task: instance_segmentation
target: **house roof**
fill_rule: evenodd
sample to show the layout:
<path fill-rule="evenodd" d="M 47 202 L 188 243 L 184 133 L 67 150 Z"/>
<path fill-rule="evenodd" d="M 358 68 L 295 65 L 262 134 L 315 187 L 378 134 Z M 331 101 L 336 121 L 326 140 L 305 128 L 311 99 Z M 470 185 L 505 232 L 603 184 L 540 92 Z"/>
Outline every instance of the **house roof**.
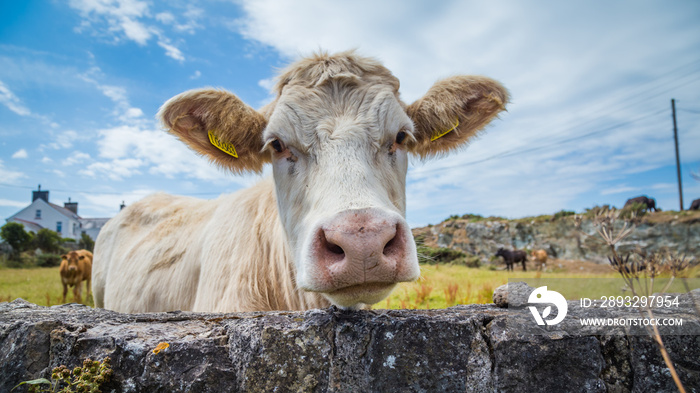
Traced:
<path fill-rule="evenodd" d="M 22 224 L 30 230 L 37 232 L 41 229 L 43 229 L 44 228 L 40 225 L 36 223 L 29 221 L 17 218 L 14 218 L 13 221 L 17 222 Z"/>
<path fill-rule="evenodd" d="M 110 218 L 81 218 L 80 220 L 82 227 L 83 230 L 95 228 L 102 228 Z"/>
<path fill-rule="evenodd" d="M 52 203 L 48 203 L 49 205 L 64 215 L 74 219 L 79 219 L 81 218 L 77 214 L 70 210 L 60 206 Z"/>
<path fill-rule="evenodd" d="M 52 203 L 48 203 L 42 199 L 38 198 L 26 207 L 22 209 L 13 215 L 6 219 L 6 221 L 11 221 L 17 216 L 26 211 L 30 209 L 42 209 L 47 206 L 69 219 L 72 219 L 77 221 L 81 219 L 78 215 L 67 209 Z"/>

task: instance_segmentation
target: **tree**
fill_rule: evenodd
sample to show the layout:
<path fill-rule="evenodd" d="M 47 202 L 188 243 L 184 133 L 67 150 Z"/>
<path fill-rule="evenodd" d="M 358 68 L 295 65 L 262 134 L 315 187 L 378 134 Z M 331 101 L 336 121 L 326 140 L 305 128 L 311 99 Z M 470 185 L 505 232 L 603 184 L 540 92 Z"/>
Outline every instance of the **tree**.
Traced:
<path fill-rule="evenodd" d="M 46 253 L 56 253 L 61 251 L 60 242 L 61 244 L 61 239 L 60 235 L 56 232 L 46 228 L 41 228 L 37 233 L 34 240 L 35 247 L 42 249 L 41 250 Z"/>
<path fill-rule="evenodd" d="M 9 222 L 0 229 L 0 235 L 12 248 L 11 259 L 18 260 L 20 253 L 29 247 L 32 239 L 32 236 L 24 230 L 24 226 L 22 224 L 15 222 Z"/>
<path fill-rule="evenodd" d="M 86 233 L 82 233 L 81 238 L 79 241 L 79 247 L 82 249 L 89 250 L 87 251 L 93 252 L 94 248 L 94 241 Z"/>

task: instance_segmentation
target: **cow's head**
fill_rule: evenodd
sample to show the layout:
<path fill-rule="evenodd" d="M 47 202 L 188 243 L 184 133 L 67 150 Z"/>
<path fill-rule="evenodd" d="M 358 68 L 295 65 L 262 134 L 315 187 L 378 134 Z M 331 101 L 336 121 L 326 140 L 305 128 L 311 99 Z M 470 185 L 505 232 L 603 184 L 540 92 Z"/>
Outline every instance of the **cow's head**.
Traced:
<path fill-rule="evenodd" d="M 85 258 L 83 256 L 74 251 L 72 251 L 67 254 L 62 255 L 62 262 L 60 262 L 66 266 L 67 271 L 73 273 L 79 271 L 79 261 Z"/>
<path fill-rule="evenodd" d="M 442 154 L 462 146 L 503 109 L 508 97 L 507 91 L 497 82 L 484 77 L 456 76 L 436 83 L 425 96 L 408 106 L 399 99 L 399 81 L 378 62 L 348 52 L 330 56 L 323 54 L 299 61 L 283 72 L 275 89 L 276 100 L 257 112 L 228 92 L 210 89 L 188 91 L 173 98 L 163 105 L 159 115 L 168 130 L 198 152 L 234 172 L 261 171 L 263 164 L 272 162 L 279 211 L 295 261 L 297 285 L 304 290 L 323 293 L 333 304 L 345 307 L 376 303 L 386 297 L 398 282 L 413 281 L 420 276 L 414 240 L 405 219 L 405 180 L 409 153 L 423 158 Z"/>

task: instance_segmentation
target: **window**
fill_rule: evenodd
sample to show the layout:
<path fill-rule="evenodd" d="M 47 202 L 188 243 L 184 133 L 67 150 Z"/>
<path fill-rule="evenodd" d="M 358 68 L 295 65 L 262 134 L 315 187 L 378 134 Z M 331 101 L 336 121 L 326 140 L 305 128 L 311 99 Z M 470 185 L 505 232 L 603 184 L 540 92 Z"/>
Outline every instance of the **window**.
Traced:
<path fill-rule="evenodd" d="M 41 211 L 42 210 L 38 209 L 36 211 L 35 219 L 41 219 Z"/>
<path fill-rule="evenodd" d="M 61 233 L 62 231 L 62 222 L 60 221 L 58 221 L 56 225 L 56 232 Z"/>
<path fill-rule="evenodd" d="M 73 229 L 72 234 L 76 234 L 78 229 L 78 224 L 74 223 L 73 224 Z"/>

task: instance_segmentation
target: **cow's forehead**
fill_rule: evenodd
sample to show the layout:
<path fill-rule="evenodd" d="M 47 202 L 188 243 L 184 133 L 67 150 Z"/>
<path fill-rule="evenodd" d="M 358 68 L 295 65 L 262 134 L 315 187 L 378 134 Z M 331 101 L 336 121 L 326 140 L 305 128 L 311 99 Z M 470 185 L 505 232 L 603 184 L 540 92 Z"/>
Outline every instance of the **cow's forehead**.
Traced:
<path fill-rule="evenodd" d="M 405 111 L 405 105 L 400 100 L 394 86 L 384 83 L 349 83 L 345 81 L 330 81 L 322 85 L 311 88 L 300 86 L 287 86 L 277 100 L 269 120 L 265 137 L 280 137 L 289 143 L 299 143 L 304 150 L 309 149 L 325 138 L 341 139 L 354 137 L 379 143 L 388 138 L 392 138 L 401 129 L 412 129 L 413 125 Z"/>

